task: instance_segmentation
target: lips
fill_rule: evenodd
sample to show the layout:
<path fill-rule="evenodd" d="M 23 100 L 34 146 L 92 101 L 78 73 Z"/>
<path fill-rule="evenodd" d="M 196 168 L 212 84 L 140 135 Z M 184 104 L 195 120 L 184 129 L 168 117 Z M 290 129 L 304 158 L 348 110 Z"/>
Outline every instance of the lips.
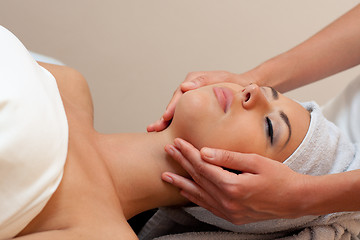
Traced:
<path fill-rule="evenodd" d="M 223 110 L 226 113 L 230 106 L 232 102 L 233 98 L 233 94 L 231 90 L 227 88 L 221 87 L 214 87 L 213 90 L 216 97 L 218 101 L 220 106 Z"/>

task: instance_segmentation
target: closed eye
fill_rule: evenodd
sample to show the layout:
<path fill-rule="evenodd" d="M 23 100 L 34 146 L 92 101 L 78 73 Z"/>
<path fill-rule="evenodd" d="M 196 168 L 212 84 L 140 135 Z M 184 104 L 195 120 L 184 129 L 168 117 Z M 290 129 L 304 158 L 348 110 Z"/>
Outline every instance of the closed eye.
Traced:
<path fill-rule="evenodd" d="M 273 143 L 273 126 L 271 121 L 269 117 L 266 117 L 267 132 L 269 137 L 270 137 L 270 141 L 272 145 Z"/>

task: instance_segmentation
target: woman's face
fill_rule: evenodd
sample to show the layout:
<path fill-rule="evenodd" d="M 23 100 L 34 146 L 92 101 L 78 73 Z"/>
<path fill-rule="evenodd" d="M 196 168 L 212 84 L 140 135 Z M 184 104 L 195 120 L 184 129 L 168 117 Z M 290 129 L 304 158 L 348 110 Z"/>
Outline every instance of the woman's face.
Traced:
<path fill-rule="evenodd" d="M 310 114 L 301 105 L 277 92 L 273 89 L 268 87 L 260 87 L 254 84 L 243 87 L 237 84 L 225 83 L 221 84 L 211 85 L 187 92 L 183 95 L 177 105 L 173 121 L 170 127 L 174 133 L 176 137 L 180 137 L 190 142 L 197 148 L 207 147 L 220 148 L 238 152 L 259 154 L 279 161 L 283 161 L 292 154 L 300 144 L 307 132 L 310 121 Z"/>

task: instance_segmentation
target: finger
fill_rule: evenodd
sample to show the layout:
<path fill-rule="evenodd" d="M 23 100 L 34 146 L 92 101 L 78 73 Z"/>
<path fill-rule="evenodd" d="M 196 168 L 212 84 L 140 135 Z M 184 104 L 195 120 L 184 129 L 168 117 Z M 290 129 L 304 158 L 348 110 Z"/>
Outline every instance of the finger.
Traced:
<path fill-rule="evenodd" d="M 254 173 L 258 173 L 262 166 L 266 161 L 274 161 L 269 159 L 255 154 L 251 154 L 241 153 L 224 150 L 208 148 L 204 148 L 200 151 L 202 159 L 212 164 L 219 166 L 236 170 L 243 172 Z"/>
<path fill-rule="evenodd" d="M 209 180 L 205 177 L 198 173 L 189 159 L 185 158 L 181 151 L 172 145 L 166 145 L 165 147 L 165 151 L 184 168 L 185 171 L 187 171 L 194 181 L 200 186 L 204 189 L 205 189 L 211 194 L 215 196 L 221 196 L 222 190 L 218 188 Z M 192 158 L 197 158 L 201 161 L 200 155 L 197 149 L 196 150 L 195 148 L 191 150 L 194 151 Z M 206 164 L 213 167 L 217 167 L 209 164 Z"/>
<path fill-rule="evenodd" d="M 200 180 L 204 178 L 208 178 L 208 172 L 211 172 L 215 170 L 216 166 L 209 164 L 201 159 L 201 156 L 199 152 L 196 148 L 186 141 L 182 139 L 178 138 L 177 137 L 174 141 L 175 146 L 177 147 L 185 159 L 191 163 L 192 167 L 192 172 L 189 172 L 189 173 L 198 184 L 201 184 Z"/>
<path fill-rule="evenodd" d="M 194 81 L 196 80 L 194 80 L 187 82 L 183 82 L 180 86 L 181 90 L 184 92 L 195 89 L 199 87 L 200 87 L 197 82 Z"/>
<path fill-rule="evenodd" d="M 169 125 L 169 121 L 165 121 L 162 117 L 156 124 L 154 127 L 156 132 L 158 132 L 162 131 L 168 127 Z"/>
<path fill-rule="evenodd" d="M 180 85 L 180 87 L 181 91 L 185 92 L 191 90 L 201 87 L 203 82 L 201 79 L 206 75 L 206 72 L 202 72 L 198 71 L 200 72 L 192 72 L 188 74 L 187 75 L 184 82 Z"/>
<path fill-rule="evenodd" d="M 220 217 L 225 218 L 227 217 L 215 208 L 219 204 L 205 191 L 198 185 L 194 182 L 193 181 L 178 175 L 168 172 L 166 172 L 162 174 L 162 178 L 164 181 L 169 183 L 181 189 L 181 195 L 182 195 L 190 201 L 212 212 Z"/>
<path fill-rule="evenodd" d="M 179 100 L 183 94 L 183 92 L 178 88 L 174 93 L 174 94 L 167 107 L 166 106 L 166 110 L 162 117 L 165 121 L 170 121 L 172 119 L 175 112 L 175 109 L 177 104 Z"/>
<path fill-rule="evenodd" d="M 196 199 L 196 203 L 200 203 L 203 205 L 214 205 L 212 206 L 218 205 L 216 201 L 205 191 L 197 184 L 193 181 L 191 180 L 176 174 L 168 172 L 166 172 L 162 174 L 162 179 L 166 182 L 167 182 L 184 191 L 193 196 L 192 197 L 192 198 Z"/>
<path fill-rule="evenodd" d="M 155 130 L 154 123 L 150 124 L 147 126 L 147 132 L 154 132 Z"/>
<path fill-rule="evenodd" d="M 183 82 L 180 86 L 180 89 L 184 92 L 198 88 L 202 86 L 208 85 L 209 84 L 209 80 L 207 76 L 201 73 L 197 76 L 192 78 L 191 80 Z"/>
<path fill-rule="evenodd" d="M 153 123 L 148 125 L 147 127 L 147 131 L 149 132 L 153 132 L 156 131 L 157 125 L 161 124 L 160 123 L 160 120 L 157 120 L 157 121 Z"/>
<path fill-rule="evenodd" d="M 214 205 L 208 204 L 205 202 L 199 201 L 199 199 L 193 195 L 185 191 L 182 191 L 179 193 L 190 201 L 194 203 L 199 206 L 204 208 L 211 212 L 217 216 L 228 221 L 230 221 L 230 219 L 224 214 L 216 208 L 215 209 Z"/>
<path fill-rule="evenodd" d="M 188 73 L 186 77 L 185 78 L 184 83 L 187 82 L 189 82 L 199 77 L 200 76 L 204 75 L 207 73 L 203 71 L 195 71 L 197 72 L 192 72 Z"/>
<path fill-rule="evenodd" d="M 154 131 L 158 132 L 164 130 L 169 124 L 169 122 L 167 122 L 162 118 L 156 121 L 156 122 L 151 124 L 147 126 L 147 132 L 154 132 Z"/>
<path fill-rule="evenodd" d="M 189 143 L 181 139 L 175 139 L 174 143 L 177 144 L 177 155 L 172 157 L 188 172 L 195 182 L 212 195 L 217 201 L 221 201 L 223 197 L 223 186 L 229 183 L 232 183 L 237 180 L 233 178 L 237 176 L 229 172 L 218 166 L 210 164 L 202 160 L 199 156 L 200 152 Z"/>

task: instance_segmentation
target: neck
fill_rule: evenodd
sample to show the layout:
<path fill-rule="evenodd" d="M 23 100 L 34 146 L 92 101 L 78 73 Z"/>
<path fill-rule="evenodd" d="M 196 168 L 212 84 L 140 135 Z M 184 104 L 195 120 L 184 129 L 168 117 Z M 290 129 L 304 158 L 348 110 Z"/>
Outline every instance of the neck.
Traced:
<path fill-rule="evenodd" d="M 177 189 L 161 180 L 161 173 L 165 171 L 171 171 L 185 176 L 184 170 L 173 160 L 168 156 L 164 150 L 164 145 L 173 143 L 174 137 L 171 133 L 171 130 L 168 129 L 158 133 L 133 133 L 119 134 L 101 135 L 99 145 L 106 164 L 112 177 L 125 217 L 128 219 L 139 213 L 156 207 L 183 204 L 186 202 Z"/>

